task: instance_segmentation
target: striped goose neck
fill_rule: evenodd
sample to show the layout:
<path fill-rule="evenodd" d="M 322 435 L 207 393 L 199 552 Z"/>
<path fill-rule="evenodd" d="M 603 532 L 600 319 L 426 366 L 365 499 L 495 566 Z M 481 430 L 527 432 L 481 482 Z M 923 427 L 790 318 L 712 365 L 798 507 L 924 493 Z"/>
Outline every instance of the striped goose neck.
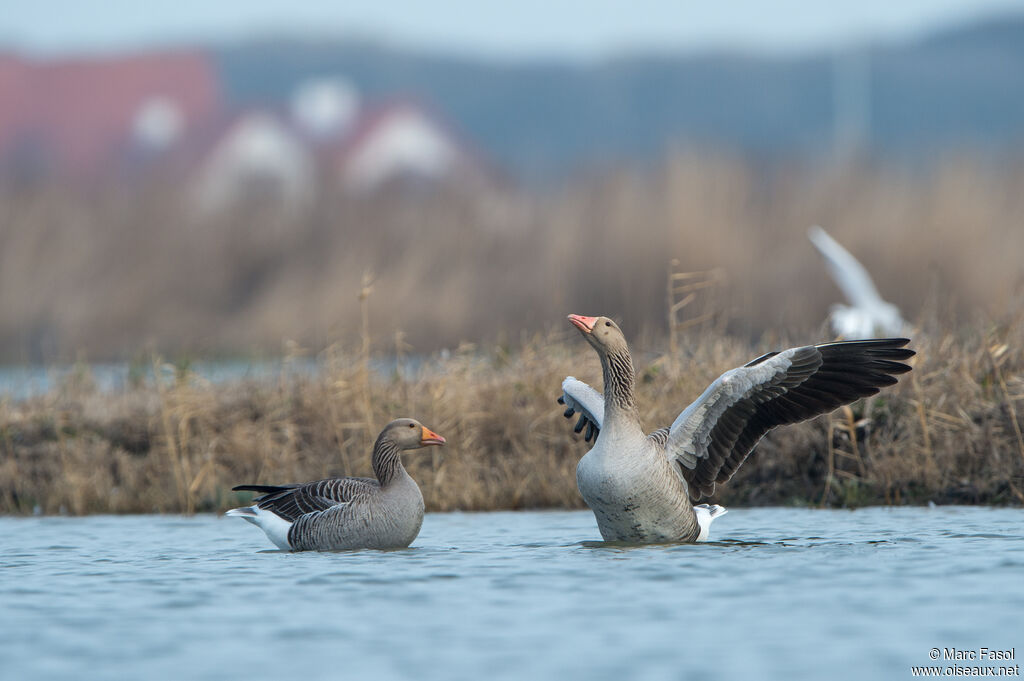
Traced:
<path fill-rule="evenodd" d="M 405 471 L 401 461 L 401 448 L 393 441 L 387 438 L 383 432 L 378 438 L 374 446 L 372 458 L 372 465 L 375 475 L 381 486 L 385 486 Z"/>
<path fill-rule="evenodd" d="M 639 416 L 634 397 L 634 390 L 635 374 L 630 354 L 627 349 L 605 353 L 599 353 L 602 365 L 606 408 L 606 418 L 624 415 L 639 423 Z"/>

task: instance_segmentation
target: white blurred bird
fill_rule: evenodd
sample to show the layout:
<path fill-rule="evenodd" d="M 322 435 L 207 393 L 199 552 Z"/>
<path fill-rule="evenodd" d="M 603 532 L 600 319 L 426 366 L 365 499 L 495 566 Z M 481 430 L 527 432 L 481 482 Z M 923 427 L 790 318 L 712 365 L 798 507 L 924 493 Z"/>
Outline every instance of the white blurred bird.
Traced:
<path fill-rule="evenodd" d="M 903 335 L 907 326 L 896 306 L 883 300 L 880 296 L 866 269 L 844 248 L 819 226 L 812 226 L 808 231 L 808 237 L 823 257 L 833 279 L 849 301 L 850 305 L 834 304 L 831 309 L 830 321 L 834 333 L 845 339 L 863 339 Z"/>

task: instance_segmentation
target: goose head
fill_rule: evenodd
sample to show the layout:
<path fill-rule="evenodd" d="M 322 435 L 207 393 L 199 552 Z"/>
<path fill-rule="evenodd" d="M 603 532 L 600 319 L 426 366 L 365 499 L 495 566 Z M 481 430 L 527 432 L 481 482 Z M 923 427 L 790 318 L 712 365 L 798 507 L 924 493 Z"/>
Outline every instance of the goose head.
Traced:
<path fill-rule="evenodd" d="M 570 314 L 568 319 L 581 333 L 590 345 L 600 354 L 615 354 L 628 353 L 628 345 L 622 331 L 614 321 L 606 317 L 592 317 Z"/>
<path fill-rule="evenodd" d="M 383 431 L 382 436 L 398 445 L 402 449 L 409 450 L 434 445 L 442 445 L 446 442 L 445 438 L 434 432 L 414 419 L 408 418 L 400 418 L 389 423 Z"/>

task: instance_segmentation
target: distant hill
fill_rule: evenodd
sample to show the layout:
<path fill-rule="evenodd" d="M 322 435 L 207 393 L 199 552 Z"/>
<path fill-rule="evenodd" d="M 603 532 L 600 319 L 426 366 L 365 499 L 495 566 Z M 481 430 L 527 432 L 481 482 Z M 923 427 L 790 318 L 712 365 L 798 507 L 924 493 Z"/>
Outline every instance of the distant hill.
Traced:
<path fill-rule="evenodd" d="M 362 90 L 373 95 L 410 94 L 432 102 L 485 150 L 515 173 L 542 177 L 556 175 L 583 164 L 622 158 L 641 159 L 659 156 L 669 143 L 704 148 L 723 148 L 756 155 L 832 153 L 838 130 L 866 153 L 912 159 L 963 147 L 989 154 L 1024 149 L 1024 13 L 953 28 L 904 44 L 870 45 L 844 55 L 822 53 L 780 57 L 734 53 L 631 55 L 590 64 L 551 60 L 502 62 L 403 50 L 364 40 L 262 40 L 215 48 L 215 58 L 231 96 L 241 101 L 285 99 L 301 79 L 324 74 L 343 74 Z"/>

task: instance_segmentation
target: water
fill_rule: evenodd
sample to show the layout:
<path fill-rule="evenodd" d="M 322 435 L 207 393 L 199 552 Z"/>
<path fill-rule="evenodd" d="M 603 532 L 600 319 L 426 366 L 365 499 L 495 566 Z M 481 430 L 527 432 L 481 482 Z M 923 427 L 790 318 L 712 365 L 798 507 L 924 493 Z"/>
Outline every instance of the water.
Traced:
<path fill-rule="evenodd" d="M 0 397 L 6 396 L 16 400 L 22 400 L 52 392 L 84 375 L 100 392 L 116 392 L 125 390 L 137 381 L 153 382 L 154 372 L 152 365 L 135 365 L 125 362 L 112 362 L 71 365 L 0 365 Z M 313 375 L 323 368 L 316 360 L 301 358 L 294 360 L 240 360 L 200 361 L 189 364 L 188 370 L 204 380 L 216 383 L 238 382 L 244 380 L 265 380 L 288 376 Z M 160 377 L 165 381 L 173 379 L 177 370 L 173 364 L 164 364 L 159 367 Z"/>
<path fill-rule="evenodd" d="M 930 648 L 1015 648 L 1016 665 L 1024 653 L 1024 510 L 938 507 L 823 511 L 792 509 L 734 509 L 714 524 L 715 543 L 627 548 L 596 543 L 597 528 L 589 512 L 524 512 L 428 515 L 414 547 L 403 551 L 293 554 L 274 551 L 259 529 L 233 518 L 152 516 L 64 518 L 0 518 L 0 679 L 230 679 L 234 678 L 345 679 L 679 679 L 684 678 L 911 679 L 911 665 L 928 665 Z"/>
<path fill-rule="evenodd" d="M 18 401 L 47 394 L 84 377 L 99 391 L 108 393 L 124 391 L 139 382 L 152 383 L 156 375 L 151 364 L 137 365 L 126 362 L 40 365 L 0 365 L 0 399 L 5 397 Z M 204 381 L 222 384 L 251 380 L 263 381 L 317 376 L 326 370 L 326 364 L 317 358 L 291 358 L 286 360 L 223 360 L 190 362 L 187 368 L 190 373 Z M 370 358 L 369 369 L 380 376 L 391 376 L 397 372 L 406 377 L 412 377 L 420 369 L 433 366 L 436 359 L 419 355 L 404 356 L 400 362 L 396 356 L 381 356 Z M 156 370 L 161 380 L 172 381 L 180 368 L 165 362 Z M 438 357 L 449 356 L 443 351 Z"/>

